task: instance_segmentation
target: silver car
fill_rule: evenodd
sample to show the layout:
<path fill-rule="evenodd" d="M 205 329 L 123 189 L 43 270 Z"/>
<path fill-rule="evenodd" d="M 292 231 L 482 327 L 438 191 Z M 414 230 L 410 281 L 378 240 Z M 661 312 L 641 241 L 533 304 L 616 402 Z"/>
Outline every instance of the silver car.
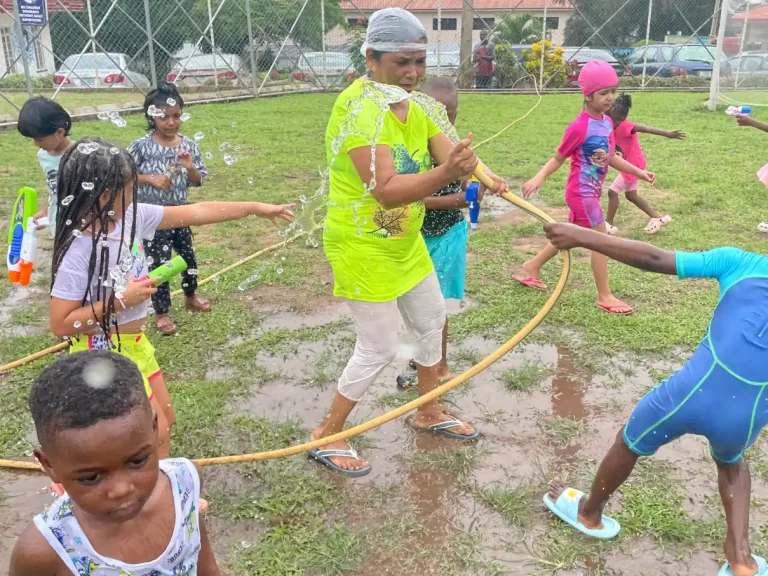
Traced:
<path fill-rule="evenodd" d="M 126 88 L 130 89 L 150 87 L 150 82 L 146 76 L 128 68 L 130 60 L 124 53 L 86 53 L 82 55 L 74 54 L 67 57 L 53 78 L 53 85 L 63 89 L 104 88 Z"/>
<path fill-rule="evenodd" d="M 197 87 L 205 85 L 236 86 L 246 86 L 250 84 L 250 72 L 240 57 L 233 54 L 201 54 L 181 59 L 172 69 L 167 76 L 167 81 L 175 83 L 180 86 L 191 87 Z"/>
<path fill-rule="evenodd" d="M 299 74 L 323 83 L 328 87 L 335 85 L 343 85 L 347 76 L 351 73 L 355 72 L 350 56 L 346 53 L 342 52 L 306 52 L 300 60 L 298 65 L 299 73 L 294 75 L 294 78 L 301 79 Z"/>

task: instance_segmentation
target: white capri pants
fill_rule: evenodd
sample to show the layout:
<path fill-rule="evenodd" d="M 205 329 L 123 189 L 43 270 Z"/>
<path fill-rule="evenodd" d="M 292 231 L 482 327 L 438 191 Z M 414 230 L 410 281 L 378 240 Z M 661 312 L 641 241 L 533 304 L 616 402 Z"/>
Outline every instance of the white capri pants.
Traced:
<path fill-rule="evenodd" d="M 383 302 L 348 301 L 354 323 L 357 338 L 354 352 L 338 382 L 338 392 L 350 401 L 359 402 L 378 375 L 397 355 L 400 316 L 415 339 L 414 361 L 421 366 L 430 367 L 439 363 L 442 357 L 442 333 L 446 319 L 446 307 L 436 274 L 433 272 L 412 289 L 395 300 Z"/>

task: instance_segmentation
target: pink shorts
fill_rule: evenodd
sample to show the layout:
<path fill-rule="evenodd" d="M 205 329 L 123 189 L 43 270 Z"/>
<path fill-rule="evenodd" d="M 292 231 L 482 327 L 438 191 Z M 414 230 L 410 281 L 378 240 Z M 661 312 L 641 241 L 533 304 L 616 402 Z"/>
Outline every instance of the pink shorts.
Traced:
<path fill-rule="evenodd" d="M 619 174 L 610 186 L 610 190 L 614 192 L 619 193 L 633 192 L 638 190 L 639 181 L 636 179 L 633 181 L 627 182 L 623 174 L 619 173 Z"/>
<path fill-rule="evenodd" d="M 593 228 L 599 225 L 605 221 L 604 215 L 600 203 L 600 196 L 590 196 L 575 195 L 571 196 L 566 196 L 566 203 L 570 210 L 569 217 L 569 222 L 585 228 Z"/>

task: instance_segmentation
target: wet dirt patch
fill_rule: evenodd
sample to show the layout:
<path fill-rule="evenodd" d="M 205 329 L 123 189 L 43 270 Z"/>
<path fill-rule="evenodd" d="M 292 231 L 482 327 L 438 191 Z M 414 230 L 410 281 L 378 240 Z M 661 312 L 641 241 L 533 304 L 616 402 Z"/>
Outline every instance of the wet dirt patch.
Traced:
<path fill-rule="evenodd" d="M 37 473 L 24 473 L 5 471 L 0 471 L 0 565 L 3 569 L 9 565 L 11 552 L 17 538 L 31 523 L 34 516 L 40 513 L 54 501 L 49 491 L 47 477 Z"/>

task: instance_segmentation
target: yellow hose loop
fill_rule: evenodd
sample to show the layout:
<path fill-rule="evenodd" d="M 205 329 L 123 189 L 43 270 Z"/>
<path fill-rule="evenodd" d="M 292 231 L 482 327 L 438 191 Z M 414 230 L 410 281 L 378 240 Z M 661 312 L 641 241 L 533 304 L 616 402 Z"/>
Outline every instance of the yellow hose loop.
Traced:
<path fill-rule="evenodd" d="M 210 276 L 198 281 L 198 286 L 203 285 L 240 266 L 262 255 L 276 250 L 297 239 L 308 234 L 306 231 L 300 233 L 288 240 L 269 246 L 250 255 L 218 271 Z M 4 373 L 48 355 L 67 349 L 69 345 L 66 341 L 22 358 L 4 365 L 0 367 L 0 374 Z M 183 294 L 183 290 L 179 289 L 171 293 L 171 297 Z M 320 226 L 317 226 L 308 233 L 314 232 Z"/>
<path fill-rule="evenodd" d="M 358 435 L 380 426 L 413 410 L 439 397 L 473 377 L 501 358 L 517 345 L 540 324 L 555 304 L 564 290 L 570 273 L 571 263 L 570 251 L 564 251 L 562 272 L 559 281 L 550 297 L 533 319 L 506 343 L 470 369 L 428 393 L 400 407 L 367 422 L 331 436 L 303 444 L 266 452 L 194 460 L 197 465 L 206 466 L 242 463 L 280 458 L 301 453 Z M 509 193 L 504 193 L 503 198 L 544 222 L 555 222 L 552 218 L 541 210 L 518 197 Z M 0 460 L 0 468 L 40 470 L 40 465 L 34 462 L 24 461 Z M 477 170 L 476 177 L 487 186 L 492 186 L 492 180 L 481 170 Z M 270 251 L 276 247 L 270 247 L 260 252 Z M 258 253 L 247 258 L 255 258 Z"/>

